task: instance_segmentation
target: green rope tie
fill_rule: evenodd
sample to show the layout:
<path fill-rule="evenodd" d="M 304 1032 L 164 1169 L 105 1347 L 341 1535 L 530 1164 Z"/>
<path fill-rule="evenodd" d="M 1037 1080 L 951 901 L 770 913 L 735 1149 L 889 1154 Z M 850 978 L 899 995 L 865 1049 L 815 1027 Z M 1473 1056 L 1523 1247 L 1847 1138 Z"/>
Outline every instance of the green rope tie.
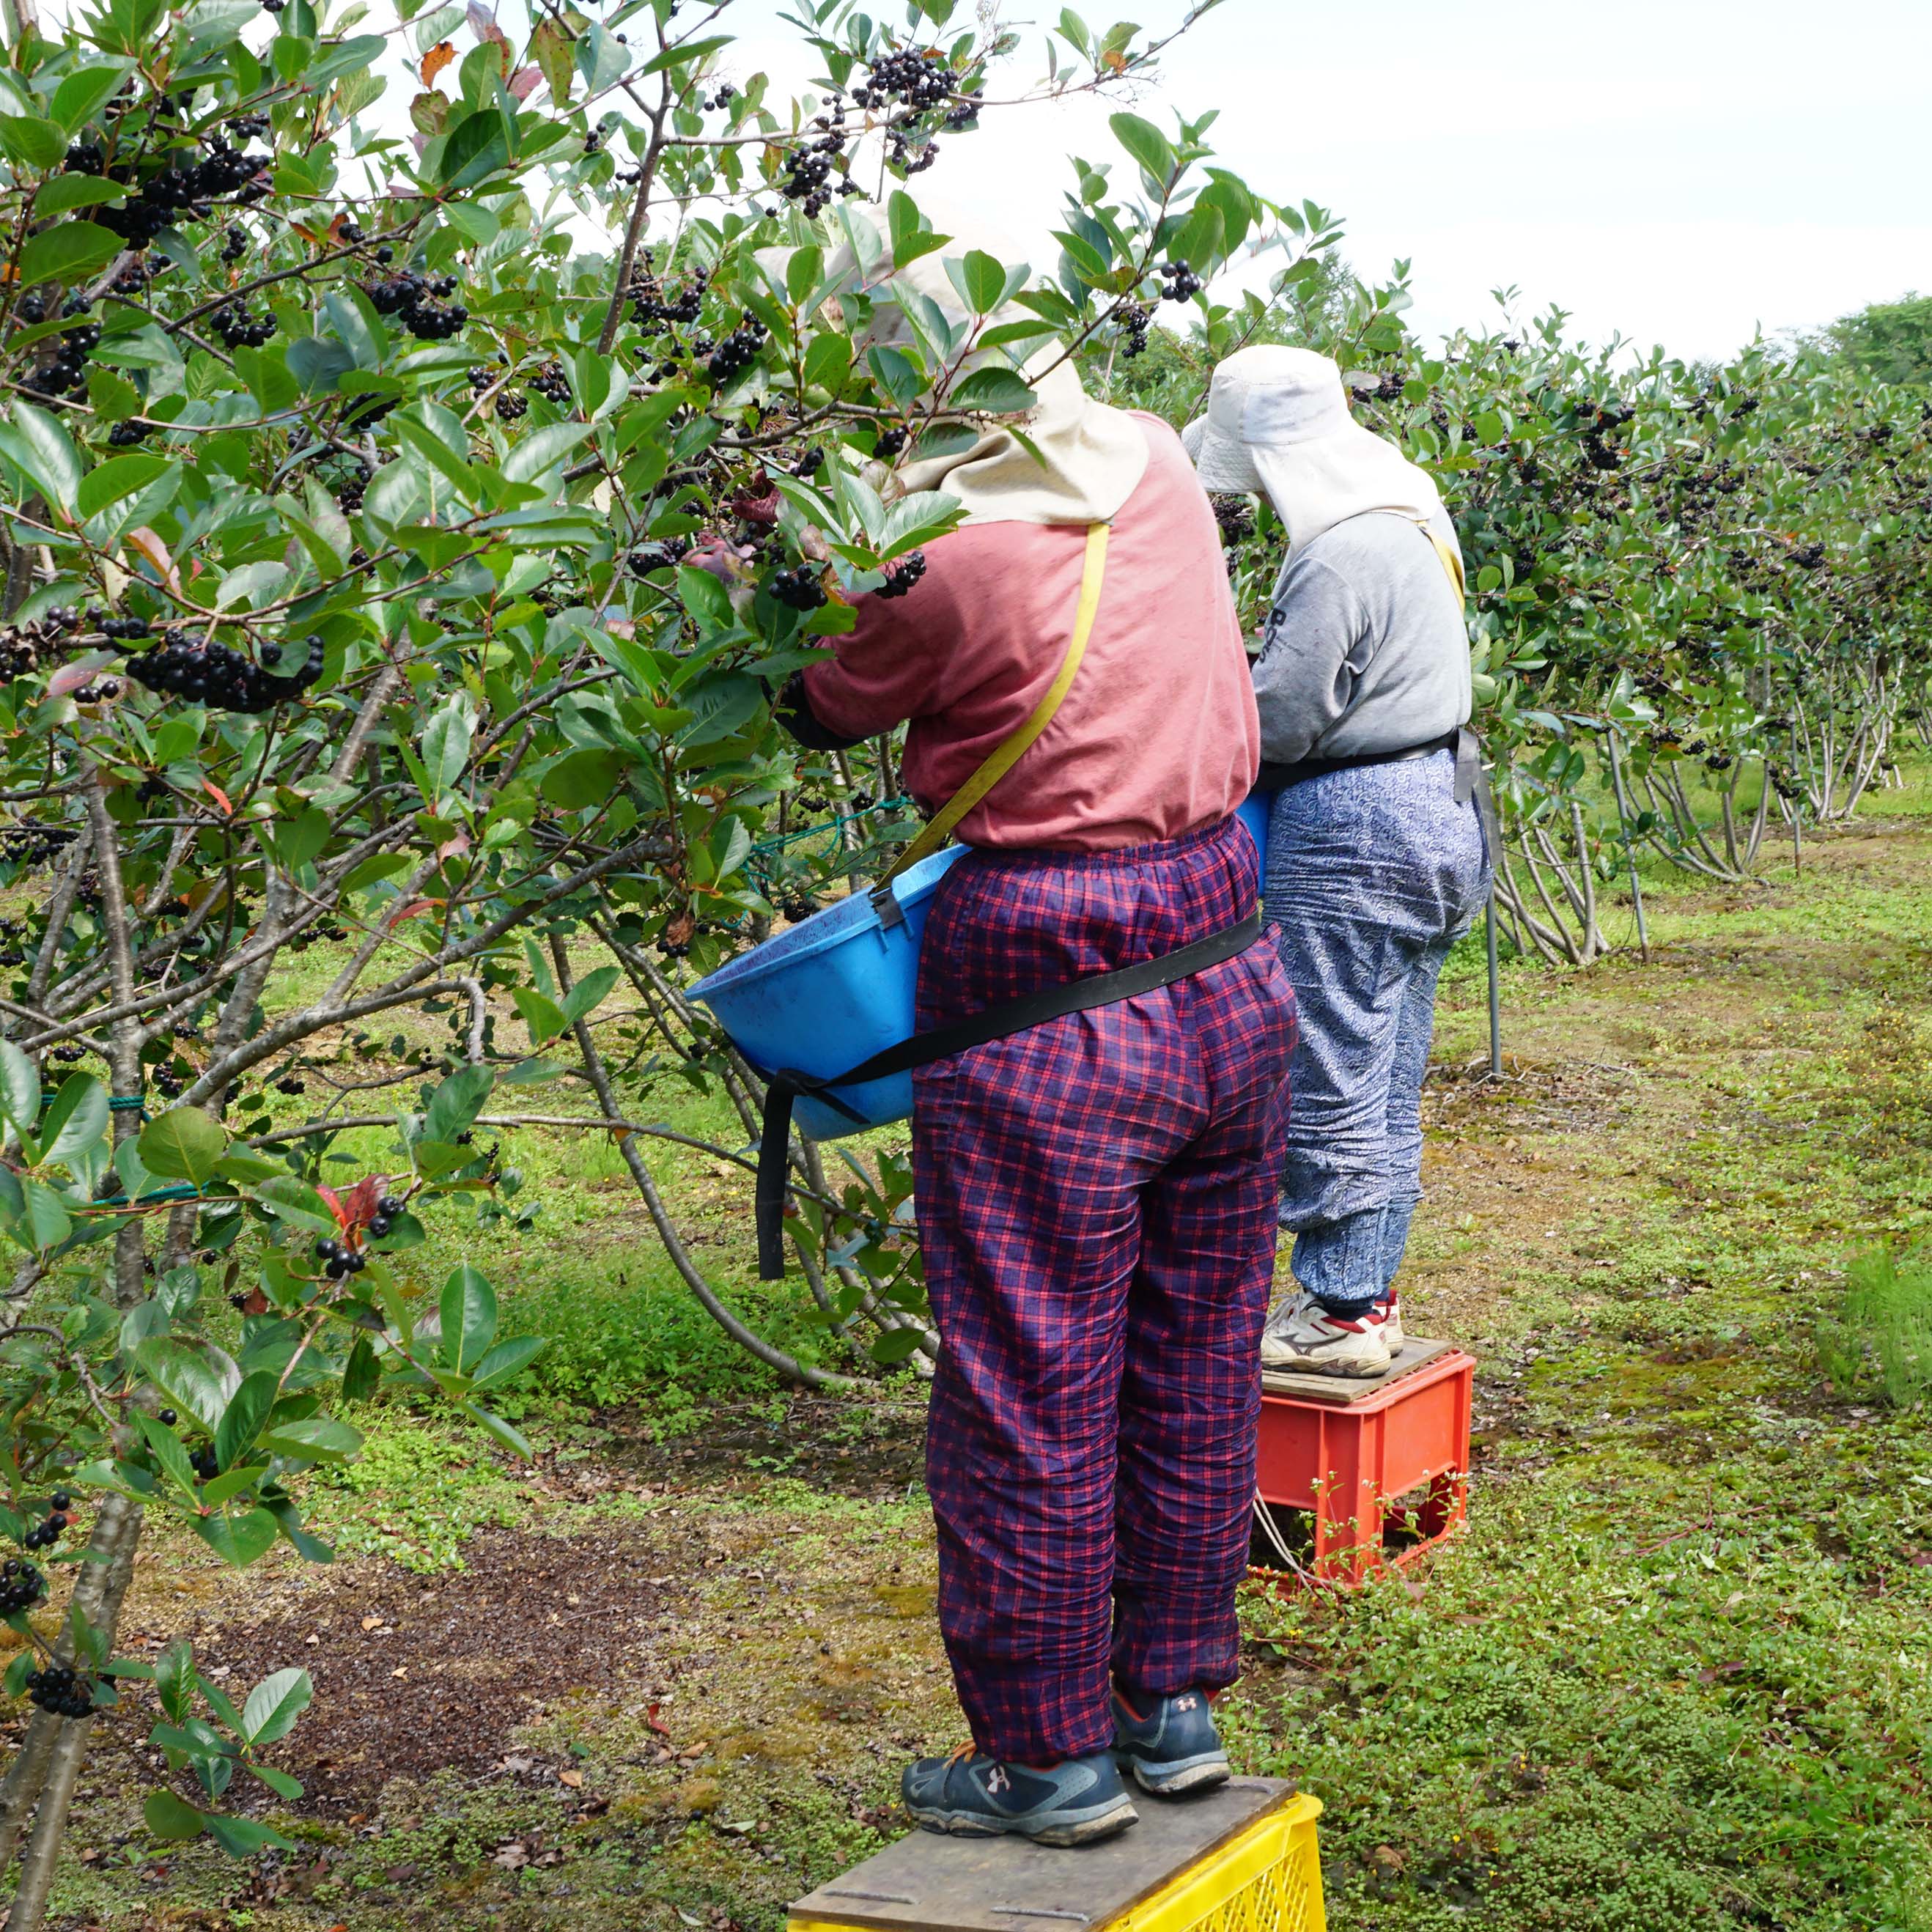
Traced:
<path fill-rule="evenodd" d="M 201 1198 L 201 1188 L 193 1184 L 178 1184 L 142 1194 L 136 1204 L 147 1204 Z M 124 1192 L 100 1198 L 88 1204 L 95 1208 L 130 1204 L 128 1196 Z"/>
<path fill-rule="evenodd" d="M 108 1097 L 108 1113 L 139 1113 L 144 1120 L 147 1114 L 147 1096 L 143 1094 L 111 1094 Z M 54 1103 L 54 1096 L 45 1088 L 40 1088 L 40 1106 L 49 1107 Z"/>
<path fill-rule="evenodd" d="M 753 853 L 777 850 L 797 842 L 835 831 L 842 825 L 857 821 L 868 816 L 896 810 L 914 803 L 910 798 L 901 796 L 884 801 L 859 811 L 842 814 L 790 833 L 775 836 L 754 843 Z"/>

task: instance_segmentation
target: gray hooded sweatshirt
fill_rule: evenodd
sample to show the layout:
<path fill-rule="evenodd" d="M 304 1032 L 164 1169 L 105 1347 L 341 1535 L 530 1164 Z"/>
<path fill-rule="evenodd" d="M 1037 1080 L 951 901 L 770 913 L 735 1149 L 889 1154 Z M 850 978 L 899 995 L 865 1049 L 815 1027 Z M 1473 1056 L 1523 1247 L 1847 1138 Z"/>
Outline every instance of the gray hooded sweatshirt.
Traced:
<path fill-rule="evenodd" d="M 1264 787 L 1270 765 L 1402 750 L 1439 739 L 1468 721 L 1473 705 L 1468 634 L 1460 604 L 1437 551 L 1419 525 L 1401 514 L 1373 512 L 1354 515 L 1316 536 L 1293 555 L 1282 570 L 1253 676 L 1261 723 Z M 1432 525 L 1453 544 L 1454 530 L 1444 516 Z"/>

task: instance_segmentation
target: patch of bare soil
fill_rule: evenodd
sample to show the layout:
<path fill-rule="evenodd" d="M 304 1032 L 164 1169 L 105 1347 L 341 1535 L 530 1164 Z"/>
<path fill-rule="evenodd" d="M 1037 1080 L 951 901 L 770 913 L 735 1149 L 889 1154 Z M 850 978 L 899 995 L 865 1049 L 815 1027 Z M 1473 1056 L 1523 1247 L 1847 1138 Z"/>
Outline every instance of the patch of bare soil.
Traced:
<path fill-rule="evenodd" d="M 607 1469 L 616 1466 L 628 1480 L 687 1486 L 694 1482 L 722 1480 L 752 1490 L 772 1475 L 783 1475 L 826 1492 L 872 1501 L 902 1498 L 923 1480 L 926 1407 L 922 1396 L 868 1402 L 802 1394 L 776 1404 L 771 1399 L 717 1406 L 710 1412 L 702 1429 L 686 1437 L 658 1439 L 633 1415 L 605 1417 L 615 1434 L 602 1454 Z"/>
<path fill-rule="evenodd" d="M 568 1538 L 486 1530 L 466 1546 L 465 1570 L 419 1576 L 384 1562 L 356 1564 L 307 1595 L 249 1624 L 212 1623 L 193 1634 L 198 1666 L 234 1696 L 274 1670 L 299 1664 L 312 1674 L 316 1700 L 275 1760 L 304 1783 L 302 1810 L 323 1816 L 369 1810 L 388 1780 L 449 1770 L 472 1777 L 501 1768 L 515 1728 L 572 1693 L 608 1695 L 619 1682 L 649 1676 L 668 1626 L 666 1600 L 688 1560 L 635 1525 L 622 1523 Z"/>

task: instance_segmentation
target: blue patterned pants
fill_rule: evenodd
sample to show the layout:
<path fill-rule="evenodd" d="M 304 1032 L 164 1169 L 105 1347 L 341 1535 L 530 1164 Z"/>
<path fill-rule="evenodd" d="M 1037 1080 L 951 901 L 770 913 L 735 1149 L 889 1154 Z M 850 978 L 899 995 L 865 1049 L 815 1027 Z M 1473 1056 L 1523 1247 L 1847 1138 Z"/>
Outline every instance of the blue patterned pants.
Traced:
<path fill-rule="evenodd" d="M 1296 998 L 1300 1030 L 1292 1080 L 1294 1096 L 1280 1210 L 1281 1226 L 1296 1235 L 1292 1264 L 1297 1281 L 1334 1310 L 1356 1312 L 1387 1293 L 1401 1264 L 1411 1219 L 1421 1196 L 1420 1097 L 1430 1055 L 1437 982 L 1448 952 L 1481 912 L 1490 884 L 1490 864 L 1477 806 L 1454 801 L 1454 758 L 1445 752 L 1424 758 L 1344 770 L 1305 781 L 1277 794 L 1270 823 L 1266 907 Z"/>

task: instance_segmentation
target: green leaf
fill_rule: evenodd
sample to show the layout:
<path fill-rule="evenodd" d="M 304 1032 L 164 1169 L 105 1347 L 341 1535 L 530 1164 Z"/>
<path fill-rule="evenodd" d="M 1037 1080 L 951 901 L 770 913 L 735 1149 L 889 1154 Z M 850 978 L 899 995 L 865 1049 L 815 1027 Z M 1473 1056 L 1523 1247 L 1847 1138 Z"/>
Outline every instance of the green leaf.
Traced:
<path fill-rule="evenodd" d="M 199 1186 L 212 1177 L 229 1142 L 226 1130 L 208 1113 L 196 1107 L 178 1106 L 148 1123 L 139 1136 L 138 1149 L 142 1162 L 152 1174 L 189 1181 Z"/>
<path fill-rule="evenodd" d="M 154 1418 L 142 1413 L 136 1418 L 142 1432 L 162 1469 L 187 1498 L 196 1497 L 197 1481 L 185 1449 L 175 1432 Z"/>
<path fill-rule="evenodd" d="M 621 977 L 621 969 L 614 965 L 607 965 L 594 970 L 578 982 L 562 1002 L 562 1011 L 566 1023 L 572 1024 L 594 1010 L 608 995 Z"/>
<path fill-rule="evenodd" d="M 497 1307 L 494 1289 L 481 1273 L 466 1263 L 453 1271 L 445 1283 L 440 1298 L 443 1360 L 447 1366 L 461 1373 L 472 1368 L 489 1352 L 496 1328 Z"/>
<path fill-rule="evenodd" d="M 919 1348 L 920 1336 L 917 1330 L 908 1327 L 886 1330 L 874 1339 L 870 1350 L 873 1359 L 881 1365 L 890 1366 L 906 1361 Z"/>
<path fill-rule="evenodd" d="M 542 426 L 528 433 L 512 448 L 502 465 L 501 474 L 512 482 L 532 482 L 554 466 L 591 434 L 589 425 L 562 423 Z"/>
<path fill-rule="evenodd" d="M 262 1478 L 263 1470 L 258 1466 L 244 1466 L 228 1470 L 201 1485 L 200 1501 L 207 1508 L 219 1508 L 243 1492 L 254 1492 Z"/>
<path fill-rule="evenodd" d="M 340 1223 L 313 1186 L 292 1174 L 283 1173 L 263 1182 L 252 1190 L 254 1198 L 279 1219 L 309 1231 L 333 1235 L 340 1232 Z"/>
<path fill-rule="evenodd" d="M 317 1417 L 295 1419 L 272 1425 L 259 1438 L 262 1446 L 274 1454 L 310 1462 L 344 1462 L 354 1460 L 362 1451 L 364 1438 L 352 1426 L 337 1418 Z M 358 1338 L 358 1347 L 367 1346 L 364 1339 Z"/>
<path fill-rule="evenodd" d="M 827 331 L 813 338 L 804 358 L 803 377 L 808 388 L 821 388 L 835 394 L 842 390 L 848 379 L 852 365 L 851 345 L 842 334 Z"/>
<path fill-rule="evenodd" d="M 81 175 L 60 175 L 46 181 L 36 193 L 34 208 L 37 217 L 47 218 L 76 207 L 122 201 L 126 191 L 119 183 Z"/>
<path fill-rule="evenodd" d="M 193 1519 L 191 1527 L 216 1553 L 234 1568 L 244 1568 L 260 1558 L 274 1543 L 278 1532 L 275 1517 L 266 1508 L 257 1505 L 238 1515 L 220 1514 Z"/>
<path fill-rule="evenodd" d="M 300 1781 L 288 1774 L 273 1767 L 252 1762 L 245 1766 L 250 1774 L 284 1799 L 292 1802 L 299 1799 L 304 1794 L 304 1788 Z"/>
<path fill-rule="evenodd" d="M 466 1147 L 423 1139 L 415 1143 L 411 1150 L 412 1160 L 418 1174 L 426 1179 L 434 1180 L 452 1173 L 471 1163 L 476 1157 Z"/>
<path fill-rule="evenodd" d="M 100 1080 L 92 1074 L 75 1073 L 64 1083 L 48 1108 L 40 1129 L 44 1162 L 71 1165 L 76 1156 L 98 1147 L 107 1131 L 110 1113 L 106 1089 Z"/>
<path fill-rule="evenodd" d="M 510 128 L 500 111 L 494 106 L 471 114 L 455 124 L 445 139 L 440 162 L 440 180 L 446 190 L 459 190 L 473 186 L 508 164 L 511 155 Z"/>
<path fill-rule="evenodd" d="M 264 1370 L 245 1377 L 230 1400 L 215 1434 L 214 1447 L 217 1459 L 224 1469 L 230 1468 L 254 1443 L 279 1393 L 278 1377 Z"/>
<path fill-rule="evenodd" d="M 28 1178 L 22 1184 L 24 1205 L 21 1226 L 27 1245 L 41 1252 L 58 1246 L 65 1241 L 73 1232 L 73 1222 L 60 1196 L 44 1183 Z"/>
<path fill-rule="evenodd" d="M 494 1083 L 494 1075 L 488 1067 L 470 1066 L 459 1069 L 440 1083 L 431 1096 L 424 1117 L 424 1137 L 430 1141 L 452 1142 L 471 1125 L 487 1100 Z"/>
<path fill-rule="evenodd" d="M 1151 123 L 1130 113 L 1121 112 L 1111 116 L 1109 125 L 1117 140 L 1149 176 L 1165 187 L 1177 171 L 1178 164 L 1174 152 L 1165 136 Z"/>
<path fill-rule="evenodd" d="M 208 1832 L 230 1856 L 238 1859 L 251 1858 L 267 1847 L 294 1850 L 291 1841 L 272 1828 L 250 1820 L 212 1813 L 206 1814 L 205 1821 Z"/>
<path fill-rule="evenodd" d="M 114 458 L 96 468 L 82 480 L 76 494 L 75 507 L 82 519 L 90 518 L 112 504 L 142 489 L 171 468 L 168 459 L 144 452 Z"/>
<path fill-rule="evenodd" d="M 329 83 L 368 67 L 382 56 L 388 44 L 383 37 L 373 34 L 352 36 L 327 48 L 320 58 L 304 70 L 302 77 L 304 88 L 318 93 Z"/>
<path fill-rule="evenodd" d="M 476 202 L 455 202 L 445 204 L 442 212 L 445 220 L 473 245 L 484 246 L 494 241 L 502 231 L 502 223 L 491 211 Z M 409 368 L 419 366 L 407 358 L 400 367 Z"/>
<path fill-rule="evenodd" d="M 314 1688 L 308 1671 L 292 1666 L 278 1670 L 259 1683 L 249 1692 L 243 1708 L 242 1734 L 251 1744 L 259 1746 L 274 1743 L 285 1737 L 313 1699 Z"/>
<path fill-rule="evenodd" d="M 423 761 L 436 797 L 440 798 L 453 789 L 466 766 L 474 730 L 474 711 L 466 694 L 452 694 L 431 714 L 423 730 L 421 746 Z"/>
<path fill-rule="evenodd" d="M 83 67 L 62 78 L 50 102 L 52 115 L 70 134 L 90 119 L 115 92 L 133 63 L 118 61 Z"/>
<path fill-rule="evenodd" d="M 613 750 L 587 748 L 569 754 L 543 774 L 539 785 L 544 796 L 566 810 L 576 810 L 608 802 L 625 770 L 624 760 Z"/>
<path fill-rule="evenodd" d="M 568 1022 L 556 1003 L 532 988 L 519 986 L 512 988 L 512 1001 L 526 1026 L 533 1046 L 540 1046 L 562 1034 Z"/>
<path fill-rule="evenodd" d="M 66 135 L 52 122 L 38 118 L 8 115 L 0 117 L 0 149 L 10 161 L 32 170 L 48 170 L 58 166 L 64 157 L 68 143 Z"/>
<path fill-rule="evenodd" d="M 188 1840 L 200 1834 L 207 1822 L 203 1814 L 166 1790 L 150 1791 L 144 1801 L 143 1815 L 149 1831 L 157 1838 L 170 1841 Z"/>
<path fill-rule="evenodd" d="M 467 1405 L 461 1405 L 461 1412 L 470 1417 L 500 1443 L 525 1460 L 531 1460 L 533 1454 L 527 1439 L 510 1424 L 491 1412 Z"/>
<path fill-rule="evenodd" d="M 292 872 L 316 859 L 326 845 L 333 826 L 328 812 L 319 806 L 310 806 L 293 818 L 264 831 L 264 836 L 270 843 L 278 864 L 286 871 Z"/>
<path fill-rule="evenodd" d="M 504 1382 L 520 1374 L 547 1345 L 544 1336 L 525 1336 L 502 1342 L 491 1348 L 476 1364 L 471 1386 L 478 1390 Z"/>
<path fill-rule="evenodd" d="M 1022 413 L 1037 406 L 1037 395 L 1017 372 L 1008 368 L 988 366 L 972 371 L 950 392 L 945 400 L 948 407 L 1001 415 Z"/>
<path fill-rule="evenodd" d="M 380 1384 L 380 1370 L 375 1352 L 368 1337 L 358 1336 L 351 1349 L 344 1368 L 342 1385 L 343 1400 L 346 1402 L 362 1402 L 373 1396 Z"/>
<path fill-rule="evenodd" d="M 0 1041 L 0 1112 L 22 1138 L 32 1136 L 40 1108 L 41 1094 L 38 1075 L 29 1058 L 12 1042 Z"/>
<path fill-rule="evenodd" d="M 92 221 L 62 222 L 31 237 L 20 252 L 18 279 L 26 286 L 53 280 L 70 284 L 91 277 L 114 260 L 125 246 L 120 237 Z"/>
<path fill-rule="evenodd" d="M 225 1366 L 218 1370 L 205 1356 L 178 1342 L 155 1338 L 142 1344 L 135 1357 L 136 1366 L 172 1406 L 185 1412 L 212 1436 L 218 1429 L 229 1402 L 241 1378 L 232 1364 L 221 1358 Z"/>
<path fill-rule="evenodd" d="M 53 505 L 63 508 L 74 500 L 83 472 L 82 462 L 64 427 L 50 413 L 15 398 L 8 405 L 11 421 L 0 424 L 0 452 L 21 468 Z"/>
<path fill-rule="evenodd" d="M 995 257 L 982 250 L 972 250 L 957 265 L 950 260 L 945 265 L 956 285 L 976 313 L 986 315 L 1000 306 L 1005 298 L 1007 284 L 1006 269 Z"/>
<path fill-rule="evenodd" d="M 585 82 L 587 92 L 594 98 L 610 87 L 632 67 L 632 56 L 628 48 L 601 24 L 590 22 L 583 29 L 575 49 L 576 70 Z M 664 50 L 674 59 L 685 58 L 686 50 L 675 46 Z M 649 68 L 639 68 L 638 75 L 650 71 Z"/>
<path fill-rule="evenodd" d="M 142 396 L 130 382 L 107 369 L 96 365 L 88 369 L 87 393 L 89 404 L 100 422 L 112 425 L 142 412 Z"/>

